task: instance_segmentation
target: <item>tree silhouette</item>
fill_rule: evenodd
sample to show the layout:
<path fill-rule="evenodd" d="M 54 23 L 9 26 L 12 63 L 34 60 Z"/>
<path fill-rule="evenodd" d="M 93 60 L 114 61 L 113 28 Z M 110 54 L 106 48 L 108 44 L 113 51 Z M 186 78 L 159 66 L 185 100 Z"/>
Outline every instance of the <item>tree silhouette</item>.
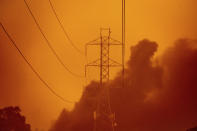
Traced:
<path fill-rule="evenodd" d="M 25 123 L 25 117 L 20 114 L 21 111 L 19 107 L 5 107 L 7 108 L 0 109 L 0 131 L 28 131 L 32 130 L 30 129 L 30 125 Z"/>
<path fill-rule="evenodd" d="M 188 129 L 187 131 L 197 131 L 197 127 L 193 127 L 195 128 Z"/>

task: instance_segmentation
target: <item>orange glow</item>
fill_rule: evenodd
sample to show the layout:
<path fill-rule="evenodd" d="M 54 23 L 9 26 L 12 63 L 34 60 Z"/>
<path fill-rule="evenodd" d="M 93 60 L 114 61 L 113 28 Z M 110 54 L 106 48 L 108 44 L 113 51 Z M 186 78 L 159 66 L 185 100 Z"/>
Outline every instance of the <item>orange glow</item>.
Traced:
<path fill-rule="evenodd" d="M 126 9 L 126 60 L 129 59 L 131 45 L 135 45 L 140 40 L 146 38 L 159 42 L 159 55 L 168 46 L 174 42 L 177 38 L 197 38 L 197 15 L 196 0 L 131 0 L 127 0 Z M 74 105 L 61 102 L 47 90 L 32 72 L 24 61 L 12 45 L 4 33 L 0 28 L 0 58 L 1 62 L 0 73 L 0 87 L 3 87 L 0 91 L 0 107 L 11 105 L 19 105 L 22 109 L 23 113 L 27 116 L 27 120 L 32 124 L 33 128 L 40 127 L 38 128 L 48 129 L 50 125 L 56 118 L 61 110 L 65 107 L 71 111 Z M 23 0 L 0 0 L 0 20 L 5 26 L 20 48 L 36 69 L 43 77 L 56 91 L 67 99 L 74 101 L 78 101 L 80 99 L 86 80 L 73 77 L 67 72 L 63 68 L 54 57 L 36 26 L 24 4 Z M 83 52 L 84 44 L 89 41 L 98 37 L 100 27 L 110 27 L 112 31 L 112 37 L 121 41 L 121 0 L 51 0 L 55 7 L 59 16 L 74 42 Z M 77 53 L 69 43 L 67 39 L 64 39 L 64 35 L 53 13 L 47 0 L 28 0 L 30 6 L 46 35 L 49 40 L 53 45 L 58 54 L 64 62 L 72 71 L 83 75 L 84 71 L 85 57 Z M 150 93 L 147 99 L 155 96 Z"/>

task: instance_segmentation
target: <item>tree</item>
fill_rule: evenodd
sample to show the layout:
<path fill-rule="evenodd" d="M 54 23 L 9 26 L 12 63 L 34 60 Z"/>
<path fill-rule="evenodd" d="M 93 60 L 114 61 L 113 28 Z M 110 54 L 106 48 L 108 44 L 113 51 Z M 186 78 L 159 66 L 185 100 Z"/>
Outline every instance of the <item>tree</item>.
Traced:
<path fill-rule="evenodd" d="M 32 130 L 30 129 L 30 125 L 25 123 L 25 117 L 20 114 L 21 111 L 19 107 L 5 107 L 7 108 L 0 109 L 0 131 L 28 131 Z"/>
<path fill-rule="evenodd" d="M 189 129 L 186 131 L 197 131 L 197 127 Z"/>

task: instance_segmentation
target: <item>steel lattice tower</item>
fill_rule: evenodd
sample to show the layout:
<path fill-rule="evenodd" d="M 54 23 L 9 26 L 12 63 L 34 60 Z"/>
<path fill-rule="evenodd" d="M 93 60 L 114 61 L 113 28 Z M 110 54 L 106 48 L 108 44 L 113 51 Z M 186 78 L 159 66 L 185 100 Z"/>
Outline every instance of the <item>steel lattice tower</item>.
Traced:
<path fill-rule="evenodd" d="M 87 46 L 93 45 L 97 45 L 100 46 L 100 58 L 92 62 L 87 64 L 86 67 L 95 66 L 100 68 L 100 83 L 99 92 L 100 90 L 97 100 L 97 107 L 95 112 L 94 113 L 94 121 L 95 119 L 94 131 L 114 131 L 114 128 L 116 124 L 115 121 L 115 114 L 112 112 L 110 104 L 109 88 L 110 87 L 106 86 L 109 80 L 110 74 L 110 67 L 122 67 L 122 64 L 119 63 L 115 61 L 110 58 L 110 46 L 114 45 L 118 45 L 122 46 L 122 43 L 116 40 L 112 39 L 110 35 L 112 33 L 111 32 L 110 28 L 101 28 L 100 31 L 100 38 L 97 39 L 87 44 L 86 45 L 86 55 L 87 53 Z M 86 73 L 86 68 L 85 71 Z"/>
<path fill-rule="evenodd" d="M 101 29 L 100 33 L 102 34 L 100 34 L 101 38 L 101 42 L 100 46 L 101 50 L 99 51 L 101 51 L 100 56 L 100 79 L 101 77 L 100 81 L 101 83 L 106 82 L 109 80 L 109 49 L 110 43 L 109 45 L 110 39 L 110 33 L 111 35 L 110 29 Z M 103 35 L 103 31 L 106 30 L 107 30 L 108 33 L 106 37 L 106 35 Z"/>

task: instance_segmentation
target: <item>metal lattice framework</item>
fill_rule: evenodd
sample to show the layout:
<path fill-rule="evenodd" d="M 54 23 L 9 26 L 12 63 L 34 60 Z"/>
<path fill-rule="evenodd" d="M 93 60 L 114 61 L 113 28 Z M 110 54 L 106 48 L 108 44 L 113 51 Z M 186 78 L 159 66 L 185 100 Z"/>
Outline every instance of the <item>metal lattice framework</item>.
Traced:
<path fill-rule="evenodd" d="M 121 64 L 110 58 L 110 46 L 114 45 L 118 45 L 122 46 L 122 43 L 116 40 L 112 39 L 110 35 L 112 33 L 111 32 L 110 28 L 101 28 L 100 31 L 100 38 L 94 40 L 86 44 L 86 55 L 87 53 L 87 46 L 93 45 L 97 45 L 100 46 L 100 58 L 94 61 L 87 64 L 86 67 L 86 68 L 91 66 L 98 67 L 100 68 L 100 90 L 99 95 L 97 101 L 97 107 L 95 112 L 94 113 L 95 124 L 94 127 L 94 131 L 114 131 L 115 121 L 115 116 L 112 112 L 110 104 L 109 89 L 106 85 L 108 83 L 110 75 L 110 67 L 122 67 L 122 64 Z M 85 71 L 86 73 L 86 69 L 85 68 Z"/>
<path fill-rule="evenodd" d="M 101 69 L 100 73 L 101 83 L 106 82 L 109 80 L 109 48 L 110 34 L 111 34 L 110 29 L 101 29 L 101 48 L 100 61 L 100 68 L 101 66 L 100 71 Z M 103 30 L 109 30 L 109 32 L 108 36 L 104 36 L 102 33 L 103 33 Z"/>

